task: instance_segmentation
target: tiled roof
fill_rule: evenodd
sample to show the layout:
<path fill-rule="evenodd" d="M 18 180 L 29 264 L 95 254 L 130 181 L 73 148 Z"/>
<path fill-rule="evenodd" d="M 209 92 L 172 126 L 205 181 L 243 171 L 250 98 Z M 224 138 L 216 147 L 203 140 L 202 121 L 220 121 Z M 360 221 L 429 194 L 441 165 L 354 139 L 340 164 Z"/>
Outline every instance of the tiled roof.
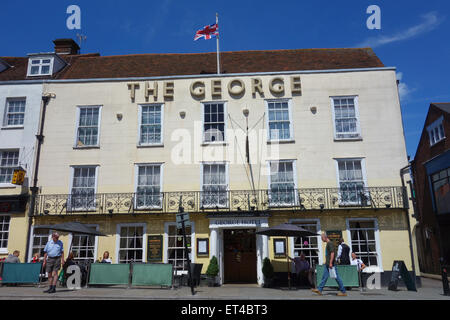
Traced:
<path fill-rule="evenodd" d="M 99 56 L 99 54 L 62 56 L 70 65 L 61 71 L 52 78 L 60 79 L 118 78 L 187 75 L 216 74 L 216 52 L 212 53 L 170 54 L 139 54 L 133 55 Z M 368 68 L 384 67 L 384 65 L 370 48 L 354 48 L 350 49 L 306 49 L 220 52 L 221 73 L 245 73 L 314 70 L 343 69 Z M 6 58 L 1 58 L 14 67 L 0 73 L 0 80 L 20 80 L 27 79 L 26 75 L 28 58 Z"/>

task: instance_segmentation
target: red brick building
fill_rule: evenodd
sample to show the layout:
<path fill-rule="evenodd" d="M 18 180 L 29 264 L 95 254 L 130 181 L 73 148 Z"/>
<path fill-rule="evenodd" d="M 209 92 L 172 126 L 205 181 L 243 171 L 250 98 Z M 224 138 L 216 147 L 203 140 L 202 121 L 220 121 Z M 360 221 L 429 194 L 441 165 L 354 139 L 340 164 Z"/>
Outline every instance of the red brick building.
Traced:
<path fill-rule="evenodd" d="M 450 264 L 450 103 L 432 103 L 429 108 L 423 130 L 412 166 L 416 197 L 416 217 L 418 221 L 417 230 L 417 241 L 420 269 L 424 273 L 440 273 L 440 257 L 444 258 L 446 264 Z"/>

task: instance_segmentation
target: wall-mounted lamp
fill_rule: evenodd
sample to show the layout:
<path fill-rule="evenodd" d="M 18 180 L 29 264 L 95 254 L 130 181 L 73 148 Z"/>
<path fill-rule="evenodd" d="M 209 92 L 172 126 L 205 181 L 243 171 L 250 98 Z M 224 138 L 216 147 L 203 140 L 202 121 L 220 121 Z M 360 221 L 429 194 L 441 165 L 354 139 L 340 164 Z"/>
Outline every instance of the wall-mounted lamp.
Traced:
<path fill-rule="evenodd" d="M 311 108 L 310 109 L 313 114 L 316 114 L 317 110 L 317 107 L 315 106 L 311 106 Z"/>
<path fill-rule="evenodd" d="M 117 120 L 121 121 L 123 117 L 123 114 L 122 113 L 118 113 L 116 114 Z"/>
<path fill-rule="evenodd" d="M 249 109 L 248 108 L 244 108 L 243 110 L 242 108 L 242 111 L 245 117 L 248 117 L 249 113 Z"/>
<path fill-rule="evenodd" d="M 186 115 L 186 111 L 184 110 L 182 110 L 179 112 L 181 119 L 184 119 Z"/>

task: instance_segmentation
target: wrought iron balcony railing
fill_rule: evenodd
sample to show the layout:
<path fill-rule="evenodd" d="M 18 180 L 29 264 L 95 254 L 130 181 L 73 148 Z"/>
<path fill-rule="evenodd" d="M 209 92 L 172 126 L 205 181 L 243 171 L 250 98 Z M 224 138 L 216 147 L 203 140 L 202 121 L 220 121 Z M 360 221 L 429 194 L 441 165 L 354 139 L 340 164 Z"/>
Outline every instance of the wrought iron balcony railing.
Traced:
<path fill-rule="evenodd" d="M 407 208 L 407 203 L 405 188 L 401 187 L 372 187 L 351 191 L 343 191 L 338 188 L 324 188 L 273 190 L 207 191 L 209 192 L 195 191 L 165 192 L 157 193 L 108 193 L 86 194 L 51 194 L 39 195 L 36 202 L 35 215 L 76 214 L 123 214 L 156 213 L 177 213 L 181 205 L 186 212 L 236 212 L 269 211 L 284 209 L 293 210 L 326 210 L 349 209 L 374 209 Z"/>

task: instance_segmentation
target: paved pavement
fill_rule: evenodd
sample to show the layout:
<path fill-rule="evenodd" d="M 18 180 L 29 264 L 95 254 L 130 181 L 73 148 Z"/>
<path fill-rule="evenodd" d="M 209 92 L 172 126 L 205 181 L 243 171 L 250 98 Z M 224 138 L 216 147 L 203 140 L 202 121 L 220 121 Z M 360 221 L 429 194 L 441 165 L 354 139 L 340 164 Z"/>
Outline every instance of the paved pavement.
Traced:
<path fill-rule="evenodd" d="M 58 288 L 55 294 L 42 293 L 48 288 L 44 283 L 39 287 L 30 285 L 8 286 L 0 286 L 0 300 L 41 300 L 45 299 L 72 300 L 188 300 L 293 300 L 333 300 L 340 299 L 363 300 L 450 300 L 450 296 L 444 296 L 441 282 L 433 279 L 422 278 L 422 287 L 416 292 L 412 292 L 400 287 L 398 291 L 390 291 L 384 288 L 362 292 L 358 288 L 347 292 L 347 297 L 336 297 L 338 291 L 333 289 L 325 289 L 323 297 L 313 293 L 308 289 L 262 288 L 255 285 L 224 285 L 220 287 L 212 287 L 202 286 L 195 288 L 196 294 L 192 295 L 189 287 L 181 287 L 173 289 L 159 288 L 132 288 L 128 289 L 123 287 L 91 287 L 78 290 L 69 290 L 65 288 Z"/>

